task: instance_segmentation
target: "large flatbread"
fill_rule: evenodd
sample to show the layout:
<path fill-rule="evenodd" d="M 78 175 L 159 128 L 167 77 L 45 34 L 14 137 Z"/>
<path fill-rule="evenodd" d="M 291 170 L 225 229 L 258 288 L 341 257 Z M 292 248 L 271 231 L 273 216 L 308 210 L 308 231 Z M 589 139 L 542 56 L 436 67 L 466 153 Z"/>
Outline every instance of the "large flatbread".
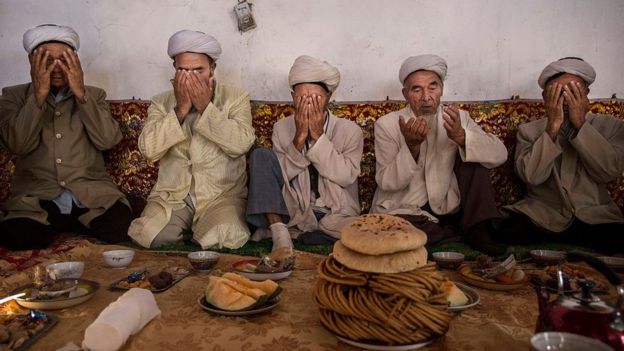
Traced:
<path fill-rule="evenodd" d="M 361 216 L 356 218 L 343 228 L 341 232 L 341 240 L 344 246 L 352 250 L 362 254 L 373 255 L 380 255 L 415 250 L 424 246 L 427 241 L 427 235 L 421 230 L 415 227 L 405 219 L 394 216 L 382 214 L 370 214 Z"/>
<path fill-rule="evenodd" d="M 345 266 L 354 270 L 371 273 L 398 273 L 410 271 L 423 266 L 427 263 L 427 250 L 423 247 L 413 250 L 390 254 L 373 256 L 369 255 L 365 255 L 351 250 L 342 244 L 341 239 L 334 244 L 333 255 L 336 260 Z"/>

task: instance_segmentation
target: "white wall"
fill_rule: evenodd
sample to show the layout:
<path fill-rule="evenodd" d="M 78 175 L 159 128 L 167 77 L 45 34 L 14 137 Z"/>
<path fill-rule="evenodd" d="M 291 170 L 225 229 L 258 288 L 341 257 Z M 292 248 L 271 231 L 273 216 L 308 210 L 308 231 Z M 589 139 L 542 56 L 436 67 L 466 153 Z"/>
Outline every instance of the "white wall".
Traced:
<path fill-rule="evenodd" d="M 524 98 L 540 98 L 540 90 L 535 81 L 542 68 L 550 61 L 566 56 L 581 56 L 594 66 L 598 75 L 590 95 L 594 98 L 610 97 L 614 93 L 624 98 L 624 0 L 268 0 L 254 0 L 253 10 L 259 28 L 243 34 L 238 32 L 232 9 L 237 0 L 0 0 L 0 87 L 29 81 L 29 68 L 22 44 L 22 33 L 29 28 L 44 23 L 66 24 L 76 28 L 83 42 L 79 52 L 86 74 L 86 83 L 106 88 L 110 99 L 147 98 L 169 88 L 169 79 L 172 75 L 171 61 L 166 54 L 167 40 L 172 33 L 183 28 L 199 30 L 212 34 L 220 40 L 224 51 L 217 68 L 218 79 L 246 88 L 253 99 L 279 101 L 290 99 L 286 76 L 294 59 L 302 53 L 322 58 L 338 66 L 342 75 L 342 82 L 334 97 L 337 101 L 363 101 L 401 98 L 398 70 L 403 58 L 420 53 L 436 53 L 446 58 L 450 67 L 445 94 L 445 100 L 504 99 L 516 94 Z"/>

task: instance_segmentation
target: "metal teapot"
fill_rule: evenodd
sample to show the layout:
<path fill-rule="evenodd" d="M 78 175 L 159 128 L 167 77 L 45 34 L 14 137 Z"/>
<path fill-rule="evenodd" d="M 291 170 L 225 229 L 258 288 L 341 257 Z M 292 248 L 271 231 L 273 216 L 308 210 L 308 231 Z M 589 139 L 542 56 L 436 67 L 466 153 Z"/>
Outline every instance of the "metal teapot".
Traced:
<path fill-rule="evenodd" d="M 605 263 L 590 255 L 582 252 L 574 251 L 567 254 L 568 260 L 581 260 L 586 262 L 593 268 L 603 274 L 616 289 L 617 293 L 617 300 L 614 306 L 609 305 L 591 293 L 592 283 L 585 281 L 579 283 L 582 292 L 568 296 L 564 292 L 564 279 L 560 264 L 557 271 L 558 287 L 556 297 L 551 296 L 544 284 L 534 285 L 538 298 L 539 314 L 536 326 L 536 332 L 549 331 L 566 332 L 583 335 L 600 340 L 611 346 L 618 351 L 624 351 L 624 322 L 622 313 L 624 302 L 624 287 L 620 278 Z"/>

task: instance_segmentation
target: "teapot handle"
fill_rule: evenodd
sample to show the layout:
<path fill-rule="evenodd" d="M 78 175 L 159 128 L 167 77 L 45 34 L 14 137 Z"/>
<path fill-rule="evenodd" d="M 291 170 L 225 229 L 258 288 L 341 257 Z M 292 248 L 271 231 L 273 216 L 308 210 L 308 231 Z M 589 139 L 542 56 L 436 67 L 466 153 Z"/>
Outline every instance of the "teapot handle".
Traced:
<path fill-rule="evenodd" d="M 584 261 L 607 278 L 607 279 L 612 285 L 617 286 L 622 285 L 622 280 L 618 276 L 606 263 L 591 255 L 587 253 L 580 251 L 575 250 L 567 253 L 568 259 L 573 260 L 580 260 Z"/>

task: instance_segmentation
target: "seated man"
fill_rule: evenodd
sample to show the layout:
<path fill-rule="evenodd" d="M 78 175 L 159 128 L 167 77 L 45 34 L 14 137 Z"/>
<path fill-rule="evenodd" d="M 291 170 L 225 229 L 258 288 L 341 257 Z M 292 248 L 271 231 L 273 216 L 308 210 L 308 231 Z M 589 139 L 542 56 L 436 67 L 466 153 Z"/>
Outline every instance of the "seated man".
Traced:
<path fill-rule="evenodd" d="M 102 89 L 84 85 L 82 68 L 77 53 L 80 38 L 72 28 L 55 25 L 41 25 L 27 31 L 22 38 L 31 66 L 31 83 L 4 88 L 0 100 L 0 144 L 17 156 L 16 165 L 11 187 L 12 194 L 5 207 L 7 213 L 0 225 L 0 245 L 15 250 L 42 248 L 50 244 L 58 232 L 84 232 L 111 243 L 128 240 L 127 229 L 131 219 L 131 211 L 127 200 L 114 184 L 106 172 L 102 152 L 115 146 L 122 138 L 118 124 L 111 116 L 105 93 Z"/>
<path fill-rule="evenodd" d="M 214 77 L 216 63 L 221 53 L 221 46 L 215 38 L 201 32 L 182 30 L 172 35 L 168 43 L 168 54 L 173 60 L 175 77 L 172 81 L 173 89 L 155 96 L 148 110 L 148 117 L 139 139 L 139 147 L 143 155 L 151 162 L 159 161 L 159 175 L 141 217 L 133 221 L 128 234 L 140 245 L 153 248 L 180 241 L 190 236 L 204 248 L 217 247 L 238 248 L 245 244 L 249 237 L 249 230 L 244 218 L 246 192 L 246 164 L 245 155 L 255 141 L 249 97 L 246 92 L 217 82 Z"/>
<path fill-rule="evenodd" d="M 590 113 L 588 100 L 589 86 L 595 79 L 595 70 L 580 58 L 565 58 L 548 64 L 537 81 L 543 90 L 546 118 L 521 125 L 518 130 L 515 157 L 515 171 L 527 185 L 528 191 L 526 198 L 502 209 L 511 216 L 501 223 L 500 232 L 506 242 L 524 244 L 547 238 L 551 240 L 557 238 L 593 247 L 606 252 L 624 252 L 624 216 L 607 192 L 606 185 L 624 172 L 624 122 L 610 116 Z"/>
<path fill-rule="evenodd" d="M 255 149 L 250 158 L 250 190 L 247 211 L 247 220 L 258 229 L 252 239 L 257 240 L 268 234 L 267 227 L 273 240 L 273 250 L 283 247 L 293 247 L 288 227 L 294 232 L 316 232 L 317 240 L 332 241 L 340 237 L 340 230 L 354 216 L 359 215 L 360 209 L 358 197 L 357 178 L 360 172 L 360 163 L 363 150 L 363 135 L 361 129 L 354 122 L 333 116 L 327 107 L 332 94 L 338 86 L 340 79 L 340 72 L 328 63 L 308 56 L 300 56 L 295 61 L 289 73 L 289 85 L 293 90 L 291 94 L 295 105 L 295 114 L 279 121 L 274 125 L 272 139 L 273 149 Z"/>
<path fill-rule="evenodd" d="M 502 164 L 507 159 L 507 151 L 504 145 L 496 136 L 485 132 L 472 120 L 467 112 L 461 111 L 455 106 L 440 106 L 447 69 L 446 60 L 434 55 L 422 55 L 407 58 L 400 67 L 399 77 L 408 107 L 381 117 L 375 124 L 376 179 L 378 187 L 374 197 L 371 212 L 385 213 L 402 216 L 428 234 L 428 244 L 433 244 L 464 234 L 469 244 L 478 250 L 494 255 L 503 254 L 505 249 L 491 240 L 491 220 L 500 216 L 495 203 L 493 187 L 487 170 Z"/>

